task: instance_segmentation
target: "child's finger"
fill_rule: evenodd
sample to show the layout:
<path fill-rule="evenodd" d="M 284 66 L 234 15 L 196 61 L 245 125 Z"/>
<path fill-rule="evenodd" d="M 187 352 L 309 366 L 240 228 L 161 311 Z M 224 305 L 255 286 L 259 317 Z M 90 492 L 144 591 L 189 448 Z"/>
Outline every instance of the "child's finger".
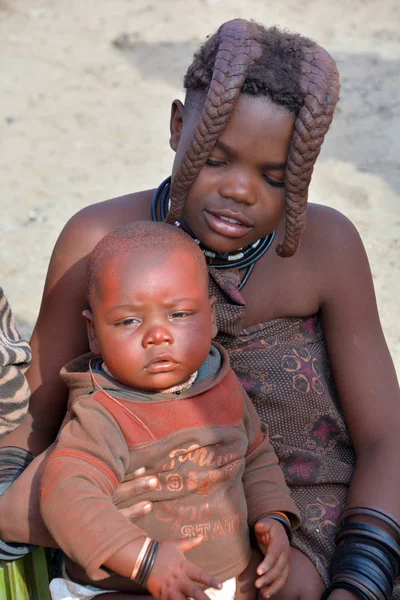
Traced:
<path fill-rule="evenodd" d="M 270 568 L 265 568 L 266 559 L 261 563 L 257 569 L 257 575 L 261 576 L 256 580 L 255 585 L 259 589 L 265 586 L 269 586 L 276 580 L 280 578 L 288 566 L 288 558 L 285 553 L 282 553 Z"/>
<path fill-rule="evenodd" d="M 269 549 L 268 548 L 268 552 L 265 556 L 263 560 L 257 568 L 257 575 L 262 575 L 273 569 L 278 560 L 282 556 L 282 552 L 274 552 Z"/>
<path fill-rule="evenodd" d="M 188 563 L 187 572 L 188 577 L 193 581 L 191 582 L 196 582 L 202 584 L 207 587 L 211 587 L 217 589 L 222 589 L 222 584 L 219 580 L 214 577 L 210 575 L 205 571 L 199 567 L 191 563 Z"/>
<path fill-rule="evenodd" d="M 204 537 L 201 535 L 193 537 L 177 540 L 178 548 L 179 546 L 180 551 L 184 553 L 189 550 L 199 545 L 204 541 Z"/>
<path fill-rule="evenodd" d="M 181 586 L 181 592 L 184 594 L 185 598 L 191 598 L 194 600 L 210 600 L 208 596 L 205 594 L 204 590 L 199 587 L 192 579 L 192 581 L 188 580 L 188 583 Z M 203 584 L 209 587 L 214 587 L 216 586 L 211 586 L 207 584 Z"/>
<path fill-rule="evenodd" d="M 191 582 L 186 585 L 181 585 L 181 591 L 185 598 L 185 599 L 190 598 L 194 600 L 210 600 L 203 590 L 192 582 Z"/>
<path fill-rule="evenodd" d="M 268 587 L 260 590 L 260 594 L 266 599 L 271 597 L 283 588 L 286 583 L 288 579 L 290 570 L 288 565 L 287 565 L 281 576 Z"/>

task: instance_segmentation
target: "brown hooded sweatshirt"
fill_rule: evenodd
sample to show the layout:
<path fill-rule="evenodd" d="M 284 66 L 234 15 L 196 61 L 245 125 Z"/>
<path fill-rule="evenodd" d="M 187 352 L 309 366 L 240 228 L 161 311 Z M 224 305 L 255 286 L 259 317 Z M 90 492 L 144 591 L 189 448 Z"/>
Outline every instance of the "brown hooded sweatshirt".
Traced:
<path fill-rule="evenodd" d="M 83 567 L 92 581 L 104 578 L 102 567 L 115 552 L 146 535 L 159 541 L 202 535 L 206 538 L 202 544 L 186 553 L 188 559 L 221 580 L 240 575 L 250 560 L 249 526 L 270 511 L 285 511 L 295 527 L 299 524 L 299 513 L 290 495 L 273 449 L 252 404 L 230 367 L 228 356 L 221 346 L 214 344 L 211 350 L 219 355 L 219 367 L 213 375 L 195 382 L 190 389 L 178 395 L 162 393 L 147 394 L 123 385 L 99 369 L 99 359 L 89 353 L 71 362 L 60 372 L 70 390 L 69 409 L 70 420 L 62 429 L 56 450 L 47 462 L 41 484 L 41 507 L 44 521 L 57 543 L 71 559 Z M 153 501 L 152 512 L 132 523 L 115 508 L 113 498 L 118 484 L 132 477 L 133 471 L 144 466 L 148 475 L 155 474 L 160 480 L 160 489 L 148 491 L 134 499 Z M 137 557 L 132 555 L 132 568 Z"/>

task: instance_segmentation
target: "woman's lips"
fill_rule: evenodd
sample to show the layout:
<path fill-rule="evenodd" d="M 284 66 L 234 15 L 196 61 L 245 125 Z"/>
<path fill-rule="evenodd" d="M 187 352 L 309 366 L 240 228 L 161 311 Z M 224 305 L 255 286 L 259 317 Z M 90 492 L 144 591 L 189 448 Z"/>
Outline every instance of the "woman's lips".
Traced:
<path fill-rule="evenodd" d="M 236 218 L 236 216 L 231 214 L 227 215 L 218 213 L 212 213 L 204 209 L 205 218 L 209 227 L 216 232 L 226 237 L 237 238 L 242 237 L 250 231 L 252 227 L 245 218 L 241 215 Z"/>

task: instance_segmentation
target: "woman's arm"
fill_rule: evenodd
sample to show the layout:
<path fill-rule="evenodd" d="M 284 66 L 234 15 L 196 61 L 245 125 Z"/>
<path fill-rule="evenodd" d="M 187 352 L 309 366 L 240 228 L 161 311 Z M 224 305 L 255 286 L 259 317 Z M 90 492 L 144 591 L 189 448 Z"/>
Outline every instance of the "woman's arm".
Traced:
<path fill-rule="evenodd" d="M 54 441 L 66 411 L 67 391 L 59 376 L 60 369 L 66 362 L 88 350 L 86 331 L 81 313 L 87 307 L 86 296 L 86 257 L 93 247 L 107 232 L 90 217 L 90 211 L 86 209 L 71 219 L 62 232 L 57 242 L 52 255 L 47 276 L 39 316 L 31 340 L 31 345 L 33 356 L 32 364 L 27 373 L 28 382 L 31 390 L 29 410 L 21 426 L 1 440 L 1 445 L 6 446 L 14 445 L 27 449 L 34 454 L 42 452 Z"/>
<path fill-rule="evenodd" d="M 356 464 L 347 499 L 347 506 L 376 506 L 400 519 L 400 472 L 398 468 L 398 458 L 400 454 L 400 394 L 395 370 L 384 337 L 380 323 L 368 259 L 357 231 L 347 219 L 335 211 L 326 208 L 327 218 L 313 230 L 319 232 L 319 256 L 323 259 L 318 264 L 318 279 L 321 283 L 322 313 L 324 330 L 329 356 L 340 401 L 356 455 Z M 393 531 L 380 520 L 360 513 L 354 520 L 382 529 L 393 535 Z M 355 600 L 359 595 L 343 588 L 329 593 L 329 600 Z M 358 563 L 359 557 L 353 554 L 355 571 L 364 583 L 362 574 L 364 567 Z M 348 552 L 352 554 L 352 545 Z"/>
<path fill-rule="evenodd" d="M 399 387 L 395 371 L 380 324 L 371 274 L 366 254 L 358 234 L 353 225 L 345 218 L 334 211 L 330 211 L 329 227 L 321 228 L 325 246 L 330 257 L 319 274 L 322 285 L 322 310 L 324 330 L 330 359 L 339 396 L 356 454 L 356 467 L 348 495 L 348 505 L 361 505 L 370 504 L 379 506 L 400 518 L 399 496 L 400 492 L 400 471 L 397 466 L 400 453 L 400 400 Z"/>

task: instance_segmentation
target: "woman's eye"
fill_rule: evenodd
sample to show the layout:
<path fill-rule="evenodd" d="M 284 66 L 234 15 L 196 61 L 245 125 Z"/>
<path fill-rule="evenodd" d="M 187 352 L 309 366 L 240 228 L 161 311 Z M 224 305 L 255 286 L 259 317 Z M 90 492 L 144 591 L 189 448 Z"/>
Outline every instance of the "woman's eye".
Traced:
<path fill-rule="evenodd" d="M 282 188 L 285 187 L 285 182 L 283 181 L 277 181 L 272 179 L 266 175 L 263 176 L 263 177 L 268 184 L 274 187 Z"/>
<path fill-rule="evenodd" d="M 205 164 L 208 166 L 215 167 L 223 166 L 225 163 L 221 161 L 211 160 L 213 159 L 207 159 Z"/>

